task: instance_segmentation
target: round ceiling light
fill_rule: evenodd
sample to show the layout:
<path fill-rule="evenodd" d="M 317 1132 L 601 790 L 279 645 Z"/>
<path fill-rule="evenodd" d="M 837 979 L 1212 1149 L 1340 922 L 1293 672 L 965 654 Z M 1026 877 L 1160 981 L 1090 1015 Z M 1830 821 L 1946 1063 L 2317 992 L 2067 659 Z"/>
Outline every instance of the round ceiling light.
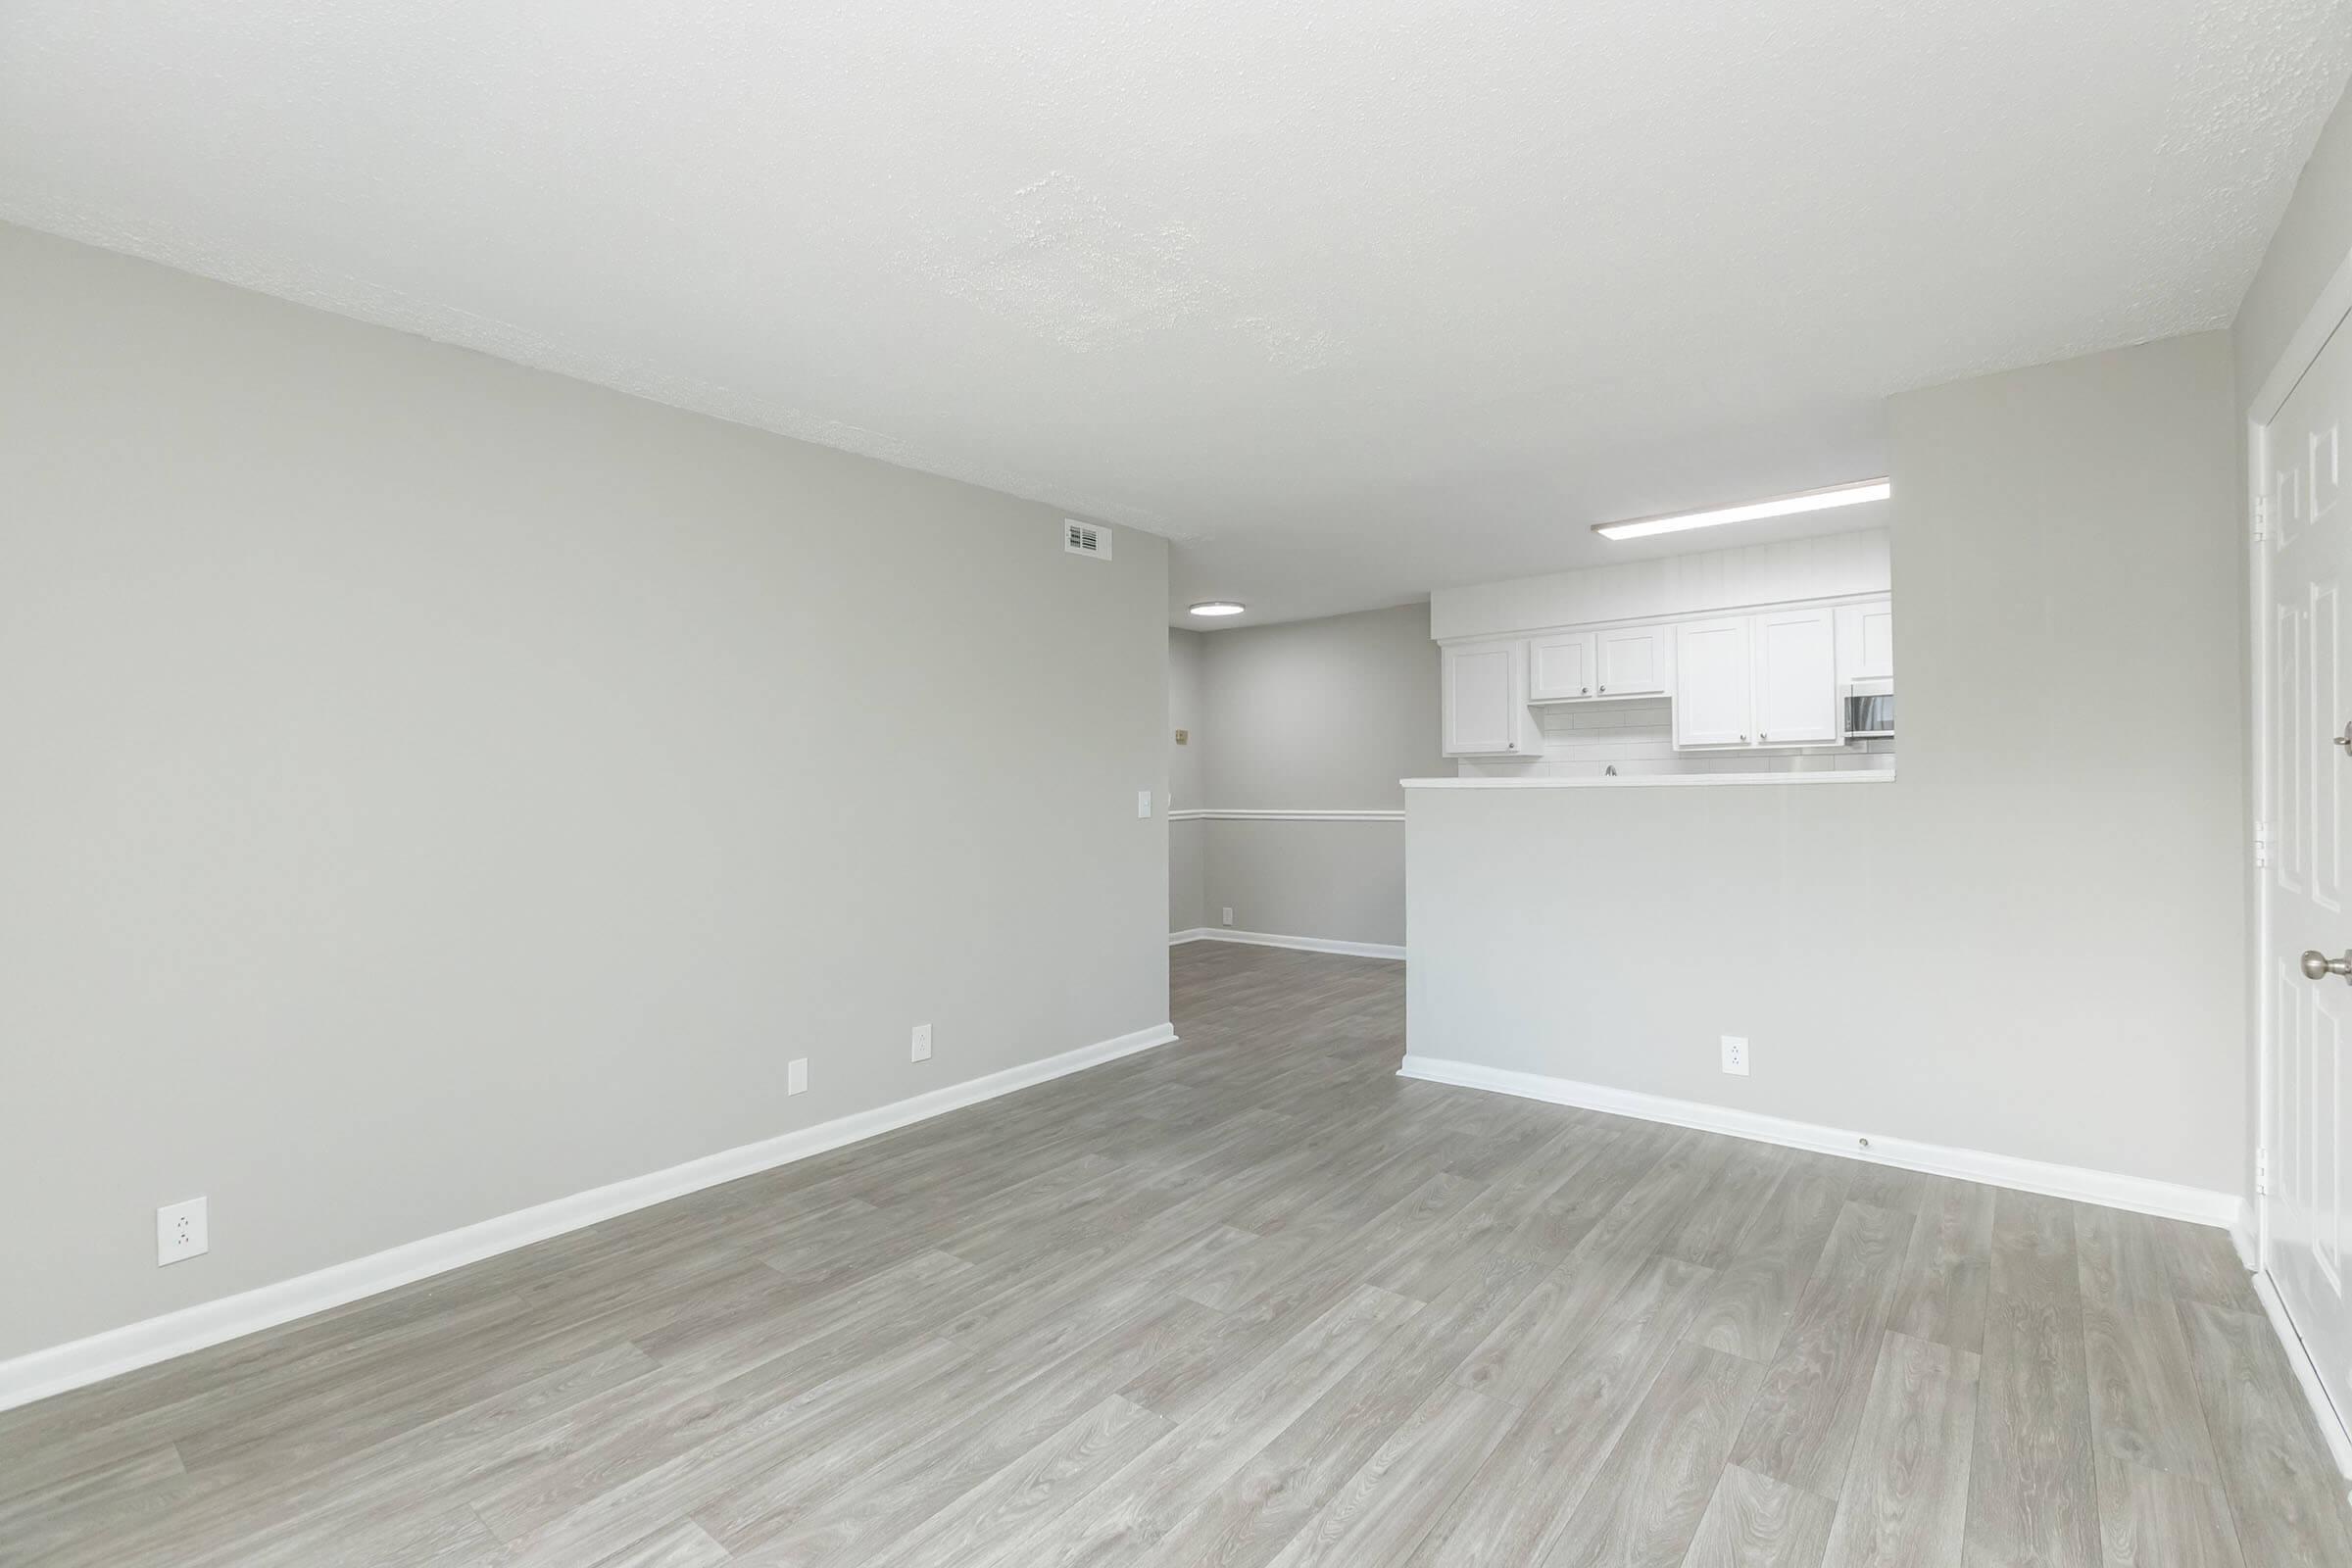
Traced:
<path fill-rule="evenodd" d="M 1216 600 L 1194 603 L 1189 609 L 1190 614 L 1206 617 L 1216 617 L 1236 615 L 1245 612 L 1246 607 L 1236 602 Z"/>

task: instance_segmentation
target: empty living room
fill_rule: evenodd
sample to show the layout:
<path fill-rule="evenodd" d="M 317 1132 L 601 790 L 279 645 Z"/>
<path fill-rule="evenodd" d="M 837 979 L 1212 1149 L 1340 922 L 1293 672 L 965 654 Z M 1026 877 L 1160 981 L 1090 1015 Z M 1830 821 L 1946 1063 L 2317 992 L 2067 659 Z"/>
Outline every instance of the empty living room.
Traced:
<path fill-rule="evenodd" d="M 70 1568 L 2352 1568 L 2352 0 L 1542 5 L 322 5 L 10 0 L 0 20 L 0 1566 Z"/>

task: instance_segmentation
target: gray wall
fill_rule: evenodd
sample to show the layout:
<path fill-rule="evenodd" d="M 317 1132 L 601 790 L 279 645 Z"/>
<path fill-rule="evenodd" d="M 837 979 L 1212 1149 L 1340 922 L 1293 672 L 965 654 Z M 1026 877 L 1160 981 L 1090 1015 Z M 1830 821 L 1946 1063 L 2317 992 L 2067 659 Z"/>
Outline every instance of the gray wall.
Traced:
<path fill-rule="evenodd" d="M 1303 621 L 1213 631 L 1202 635 L 1200 806 L 1228 809 L 1400 809 L 1399 778 L 1453 772 L 1439 753 L 1438 652 L 1430 638 L 1428 606 L 1415 605 Z M 1223 907 L 1234 907 L 1236 929 L 1331 940 L 1399 945 L 1404 941 L 1403 843 L 1399 822 L 1200 821 L 1202 868 L 1201 924 L 1214 926 Z"/>
<path fill-rule="evenodd" d="M 1182 628 L 1168 629 L 1169 809 L 1182 809 L 1201 807 L 1201 759 L 1207 742 L 1202 728 L 1201 680 L 1205 639 L 1202 634 Z M 1186 931 L 1204 925 L 1203 867 L 1209 824 L 1198 819 L 1169 822 L 1169 931 Z M 1187 730 L 1187 744 L 1174 745 L 1173 731 Z"/>
<path fill-rule="evenodd" d="M 1203 759 L 1203 805 L 1227 808 L 1399 808 L 1404 797 L 1398 779 L 1452 771 L 1439 754 L 1439 655 L 1430 637 L 1428 605 L 1421 604 L 1301 621 L 1206 633 L 1203 692 L 1213 733 Z"/>
<path fill-rule="evenodd" d="M 2240 399 L 2250 402 L 2324 287 L 2352 252 L 2352 94 L 2339 104 L 2326 124 L 2231 329 Z"/>
<path fill-rule="evenodd" d="M 1165 544 L 1123 530 L 1111 564 L 1065 556 L 1053 510 L 682 413 L 28 233 L 0 227 L 0 705 L 11 746 L 0 775 L 0 1191 L 8 1192 L 0 1356 L 43 1347 L 1164 1021 L 1165 820 L 1137 818 L 1137 791 L 1165 789 Z M 208 1194 L 213 1251 L 166 1270 L 153 1261 L 153 1206 Z M 909 1063 L 907 1027 L 935 1023 L 936 1058 Z M 784 1099 L 786 1058 L 811 1058 L 810 1093 Z"/>
<path fill-rule="evenodd" d="M 2229 339 L 2212 333 L 1915 393 L 1893 400 L 1894 564 L 1903 733 L 1899 781 L 1872 786 L 1415 792 L 1410 803 L 1410 1051 L 1908 1138 L 2236 1192 L 2242 1152 L 2243 1014 L 2237 476 Z M 1718 1035 L 1751 1037 L 1753 1076 L 1719 1074 Z"/>

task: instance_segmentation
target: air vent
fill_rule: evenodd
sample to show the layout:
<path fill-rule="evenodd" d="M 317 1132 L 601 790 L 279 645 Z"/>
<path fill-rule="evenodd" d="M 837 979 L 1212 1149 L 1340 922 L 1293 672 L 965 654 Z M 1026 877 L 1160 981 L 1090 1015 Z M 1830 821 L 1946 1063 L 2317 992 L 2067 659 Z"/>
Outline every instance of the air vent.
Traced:
<path fill-rule="evenodd" d="M 1064 519 L 1064 548 L 1067 553 L 1108 560 L 1112 557 L 1112 532 L 1106 527 L 1074 519 Z"/>

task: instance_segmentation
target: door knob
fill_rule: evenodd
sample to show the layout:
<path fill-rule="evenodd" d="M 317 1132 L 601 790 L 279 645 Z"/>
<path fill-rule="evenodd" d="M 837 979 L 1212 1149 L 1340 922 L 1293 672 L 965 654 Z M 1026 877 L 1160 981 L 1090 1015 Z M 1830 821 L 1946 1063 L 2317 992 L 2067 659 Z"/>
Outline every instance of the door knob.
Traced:
<path fill-rule="evenodd" d="M 2319 951 L 2306 951 L 2301 957 L 2300 964 L 2303 974 L 2309 979 L 2320 980 L 2331 974 L 2352 979 L 2352 952 L 2348 952 L 2344 957 L 2331 959 Z"/>

